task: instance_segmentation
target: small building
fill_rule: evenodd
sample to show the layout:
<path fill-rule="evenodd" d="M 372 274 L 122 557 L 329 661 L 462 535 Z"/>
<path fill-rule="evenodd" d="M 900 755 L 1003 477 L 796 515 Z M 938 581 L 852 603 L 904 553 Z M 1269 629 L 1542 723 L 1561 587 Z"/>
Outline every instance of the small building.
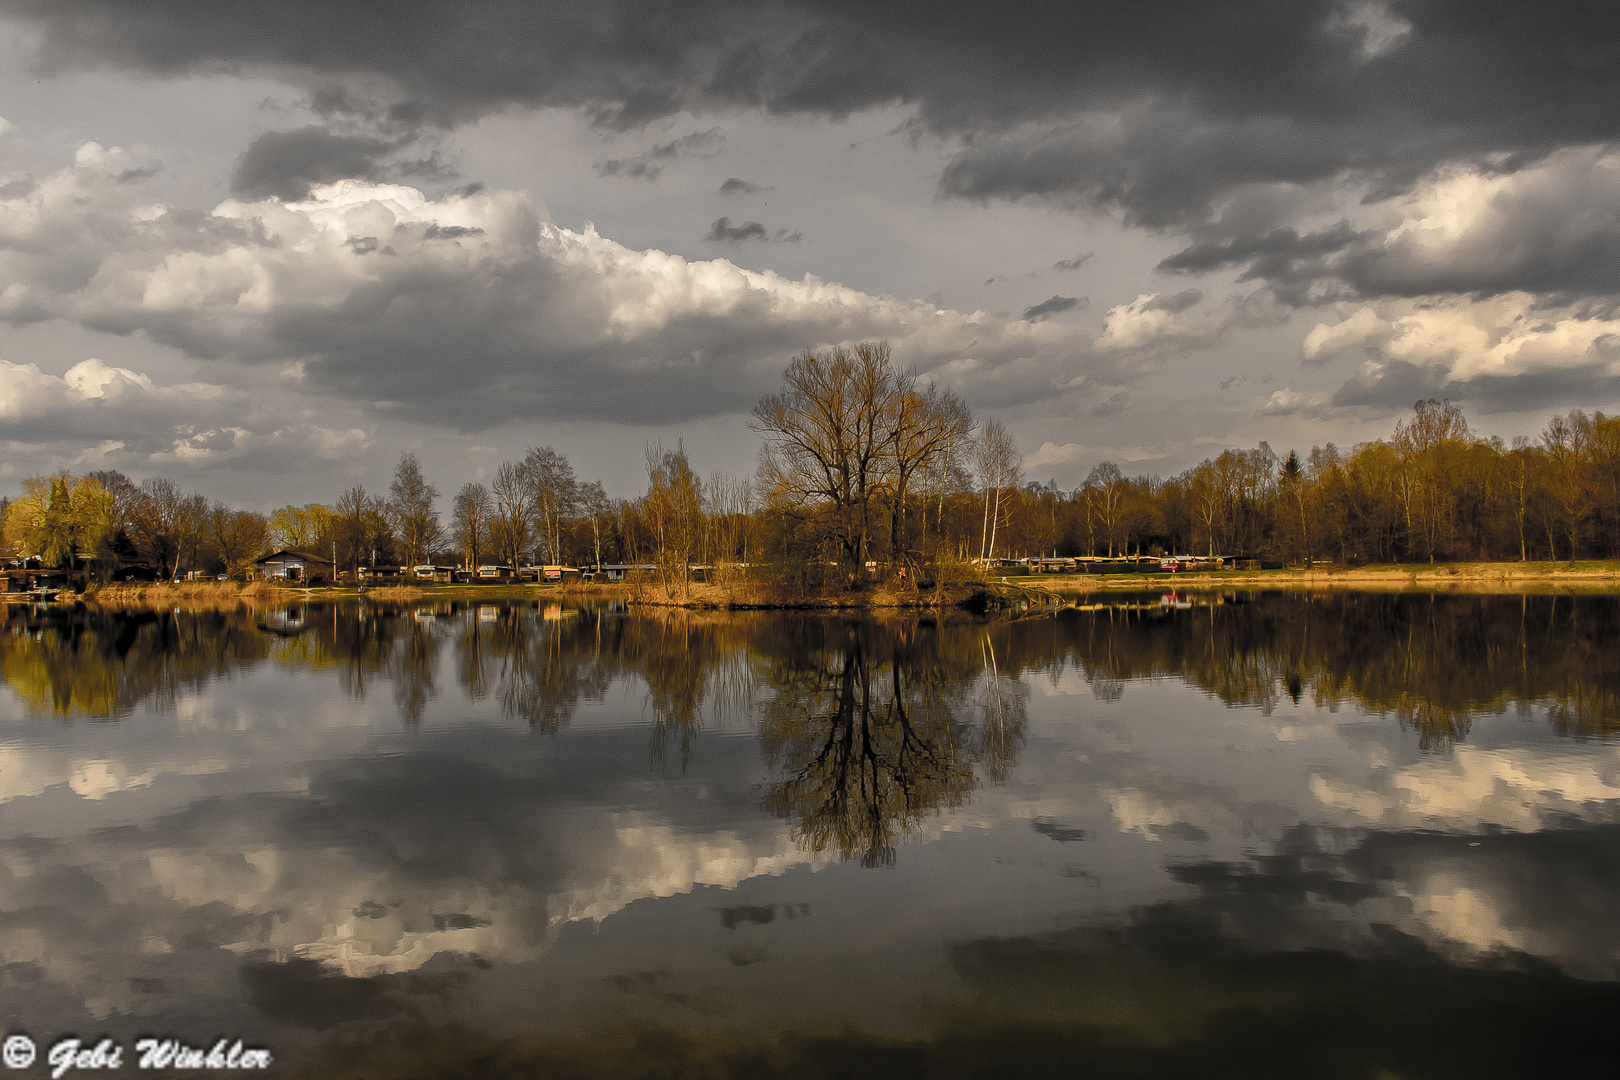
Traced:
<path fill-rule="evenodd" d="M 293 549 L 281 549 L 262 556 L 255 561 L 259 574 L 267 580 L 316 583 L 332 580 L 332 561 L 312 553 Z"/>
<path fill-rule="evenodd" d="M 69 587 L 68 575 L 64 572 L 37 566 L 25 566 L 9 568 L 4 573 L 4 592 L 10 594 L 20 594 L 36 598 L 44 598 Z"/>
<path fill-rule="evenodd" d="M 652 564 L 602 564 L 599 569 L 599 573 L 604 574 L 606 582 L 624 582 L 632 575 L 638 572 L 649 573 L 656 571 L 656 566 Z"/>
<path fill-rule="evenodd" d="M 412 575 L 419 580 L 449 583 L 453 580 L 455 568 L 450 566 L 426 565 L 419 565 L 412 568 Z"/>
<path fill-rule="evenodd" d="M 487 564 L 476 567 L 476 580 L 480 582 L 509 582 L 515 580 L 516 572 L 512 566 Z"/>

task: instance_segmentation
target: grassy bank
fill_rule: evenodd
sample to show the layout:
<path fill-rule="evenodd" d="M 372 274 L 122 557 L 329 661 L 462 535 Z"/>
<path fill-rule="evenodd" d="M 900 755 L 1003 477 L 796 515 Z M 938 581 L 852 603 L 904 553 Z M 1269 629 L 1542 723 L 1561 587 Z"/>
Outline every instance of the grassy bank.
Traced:
<path fill-rule="evenodd" d="M 1369 565 L 1355 568 L 1333 567 L 1179 573 L 1096 575 L 1055 575 L 1045 578 L 1013 578 L 1009 580 L 1039 582 L 1039 586 L 1067 595 L 1083 595 L 1099 591 L 1174 588 L 1309 589 L 1339 588 L 1374 591 L 1409 590 L 1453 590 L 1467 592 L 1580 591 L 1607 592 L 1620 590 L 1620 561 L 1601 561 Z"/>
<path fill-rule="evenodd" d="M 1165 589 L 1338 589 L 1372 591 L 1449 591 L 1483 593 L 1558 592 L 1620 592 L 1620 561 L 1373 565 L 1364 567 L 1097 575 L 1077 574 L 995 577 L 922 590 L 880 584 L 861 590 L 804 590 L 772 583 L 745 580 L 726 584 L 701 584 L 669 590 L 655 584 L 429 584 L 372 588 L 362 594 L 353 587 L 288 587 L 269 583 L 201 582 L 93 586 L 81 597 L 85 602 L 118 607 L 231 607 L 243 602 L 265 604 L 362 595 L 379 601 L 454 600 L 622 600 L 637 605 L 716 610 L 789 609 L 814 610 L 993 608 L 1044 605 L 1102 592 Z"/>
<path fill-rule="evenodd" d="M 89 587 L 80 598 L 85 602 L 107 607 L 168 607 L 201 608 L 232 607 L 245 601 L 272 603 L 296 597 L 299 593 L 264 582 L 241 583 L 233 582 L 166 582 L 162 583 L 130 583 Z"/>
<path fill-rule="evenodd" d="M 565 587 L 555 584 L 448 585 L 431 583 L 366 588 L 363 592 L 353 586 L 318 585 L 309 587 L 261 582 L 244 583 L 232 582 L 133 583 L 90 587 L 79 599 L 107 606 L 164 606 L 169 604 L 234 603 L 253 600 L 275 602 L 364 596 L 376 600 L 408 601 L 422 599 L 484 600 L 535 600 L 543 597 L 630 598 L 634 590 L 622 585 L 578 585 Z"/>

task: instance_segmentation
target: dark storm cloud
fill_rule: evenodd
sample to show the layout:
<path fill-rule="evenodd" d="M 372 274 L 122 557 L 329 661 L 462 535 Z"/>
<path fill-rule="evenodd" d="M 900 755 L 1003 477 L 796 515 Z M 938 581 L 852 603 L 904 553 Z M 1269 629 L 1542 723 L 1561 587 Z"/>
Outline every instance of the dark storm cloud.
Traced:
<path fill-rule="evenodd" d="M 232 186 L 237 193 L 257 198 L 274 197 L 293 202 L 305 198 L 312 185 L 328 183 L 344 178 L 381 179 L 382 159 L 397 148 L 394 142 L 373 137 L 338 135 L 314 125 L 287 132 L 268 132 L 256 138 L 238 160 Z"/>
<path fill-rule="evenodd" d="M 1241 279 L 1263 281 L 1285 302 L 1299 305 L 1333 299 L 1464 294 L 1481 297 L 1528 290 L 1554 302 L 1620 294 L 1620 161 L 1609 151 L 1584 148 L 1560 152 L 1511 174 L 1485 168 L 1438 180 L 1403 208 L 1421 227 L 1405 228 L 1387 219 L 1378 227 L 1355 227 L 1347 222 L 1303 234 L 1292 225 L 1201 240 L 1160 262 L 1159 270 L 1198 273 L 1241 266 Z M 1447 221 L 1440 229 L 1421 228 L 1432 203 L 1441 205 L 1433 212 Z"/>
<path fill-rule="evenodd" d="M 710 231 L 704 239 L 711 242 L 739 243 L 749 240 L 768 240 L 768 231 L 763 224 L 757 221 L 747 221 L 734 226 L 728 216 L 722 216 L 712 223 Z"/>
<path fill-rule="evenodd" d="M 1458 379 L 1443 367 L 1420 366 L 1406 361 L 1388 360 L 1366 366 L 1331 395 L 1331 406 L 1339 409 L 1370 406 L 1380 413 L 1400 411 L 1425 398 L 1443 398 L 1471 405 L 1486 413 L 1513 412 L 1562 408 L 1570 402 L 1608 399 L 1620 393 L 1620 376 L 1612 375 L 1612 348 L 1607 362 L 1595 356 L 1589 362 L 1565 368 L 1539 368 L 1531 372 L 1509 375 L 1481 375 Z"/>
<path fill-rule="evenodd" d="M 396 122 L 449 125 L 516 105 L 584 108 L 602 124 L 625 130 L 682 110 L 742 108 L 836 116 L 891 103 L 912 106 L 919 130 L 980 135 L 944 176 L 945 191 L 971 197 L 1047 196 L 1122 208 L 1132 220 L 1157 225 L 1204 220 L 1213 199 L 1245 182 L 1318 181 L 1349 172 L 1374 177 L 1380 189 L 1398 190 L 1439 161 L 1496 152 L 1532 159 L 1560 146 L 1606 141 L 1620 135 L 1620 8 L 1596 1 L 1503 6 L 1485 17 L 1471 0 L 1409 0 L 1388 5 L 1252 0 L 1216 5 L 1186 0 L 1141 4 L 1043 2 L 1020 4 L 991 20 L 973 6 L 783 2 L 754 5 L 718 0 L 671 7 L 645 0 L 592 5 L 364 3 L 336 10 L 314 0 L 289 0 L 272 8 L 172 0 L 133 5 L 107 0 L 5 0 L 4 9 L 40 29 L 40 61 L 46 69 L 115 66 L 162 74 L 255 69 L 305 84 L 345 109 L 386 89 L 378 109 Z M 1077 118 L 1100 113 L 1106 122 L 1092 126 Z"/>
<path fill-rule="evenodd" d="M 1097 354 L 1085 332 L 940 310 L 935 304 L 876 296 L 811 278 L 795 281 L 718 261 L 698 262 L 623 247 L 593 232 L 559 229 L 527 195 L 485 191 L 431 199 L 399 187 L 319 189 L 302 201 L 230 202 L 217 213 L 172 210 L 152 217 L 149 191 L 116 178 L 141 160 L 125 151 L 88 146 L 48 182 L 56 198 L 5 202 L 12 232 L 0 252 L 6 278 L 30 287 L 7 291 L 0 318 L 17 326 L 59 316 L 100 332 L 144 335 L 198 360 L 242 363 L 338 404 L 469 430 L 544 417 L 659 423 L 745 408 L 775 381 L 786 358 L 812 344 L 878 339 L 893 341 L 897 356 L 925 371 L 952 364 L 952 384 L 1025 400 L 1049 394 L 1055 380 L 1106 369 L 1111 385 L 1125 385 L 1139 362 Z M 251 453 L 260 426 L 233 419 L 213 389 L 197 409 L 192 389 L 151 387 L 138 374 L 86 369 L 69 380 L 0 361 L 0 399 L 28 400 L 27 417 L 57 416 L 93 430 L 103 413 L 130 417 L 129 424 L 102 426 L 102 439 L 123 440 L 150 415 L 174 454 L 218 458 Z M 714 235 L 792 243 L 800 234 L 722 218 Z M 356 436 L 350 421 L 318 439 L 321 446 L 348 446 Z M 47 431 L 31 422 L 0 436 L 39 441 Z M 260 433 L 265 439 L 293 437 L 287 427 Z M 196 407 L 195 428 L 179 430 Z"/>
<path fill-rule="evenodd" d="M 1189 289 L 1173 294 L 1156 296 L 1141 307 L 1145 311 L 1161 311 L 1174 315 L 1197 305 L 1204 297 L 1204 293 L 1198 289 Z"/>
<path fill-rule="evenodd" d="M 773 233 L 758 221 L 746 221 L 734 226 L 728 216 L 722 216 L 712 223 L 709 233 L 703 239 L 709 242 L 740 243 L 751 240 L 778 242 L 799 242 L 802 238 L 801 232 L 779 228 Z"/>
<path fill-rule="evenodd" d="M 1086 252 L 1070 260 L 1059 260 L 1053 264 L 1053 269 L 1062 272 L 1077 270 L 1094 256 L 1094 252 Z"/>
<path fill-rule="evenodd" d="M 730 177 L 719 186 L 719 195 L 750 195 L 776 190 L 772 187 L 763 186 L 735 177 Z"/>
<path fill-rule="evenodd" d="M 1094 405 L 1088 411 L 1090 415 L 1096 417 L 1104 417 L 1118 414 L 1124 411 L 1130 404 L 1130 398 L 1128 393 L 1120 390 Z"/>
<path fill-rule="evenodd" d="M 316 124 L 290 131 L 266 133 L 256 138 L 238 160 L 232 182 L 233 192 L 252 198 L 272 197 L 294 202 L 306 198 L 312 186 L 347 179 L 378 181 L 444 181 L 455 177 L 455 172 L 440 161 L 435 153 L 413 159 L 405 153 L 419 144 L 412 134 L 389 138 L 368 134 L 337 133 Z"/>
<path fill-rule="evenodd" d="M 682 157 L 711 157 L 718 153 L 718 147 L 726 137 L 717 127 L 706 131 L 693 133 L 655 146 L 640 154 L 628 158 L 606 160 L 595 165 L 595 170 L 599 176 L 620 176 L 628 178 L 654 180 L 659 176 L 667 162 Z"/>
<path fill-rule="evenodd" d="M 1020 318 L 1026 321 L 1039 321 L 1050 317 L 1055 314 L 1075 309 L 1080 306 L 1082 302 L 1081 298 L 1054 295 L 1048 299 L 1025 309 Z"/>

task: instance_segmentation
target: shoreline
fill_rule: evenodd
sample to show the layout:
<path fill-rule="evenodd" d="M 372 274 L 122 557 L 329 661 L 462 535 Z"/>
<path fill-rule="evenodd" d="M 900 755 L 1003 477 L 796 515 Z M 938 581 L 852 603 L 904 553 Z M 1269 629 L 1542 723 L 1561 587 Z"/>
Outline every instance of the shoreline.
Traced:
<path fill-rule="evenodd" d="M 1620 560 L 1566 562 L 1406 564 L 1335 568 L 1158 573 L 1010 575 L 948 586 L 943 596 L 878 585 L 869 590 L 792 596 L 769 585 L 694 585 L 685 596 L 671 596 L 654 586 L 629 584 L 434 584 L 375 588 L 362 592 L 351 586 L 288 587 L 261 582 L 241 583 L 202 582 L 104 586 L 58 602 L 80 601 L 101 606 L 225 606 L 244 602 L 283 603 L 359 597 L 402 602 L 438 599 L 473 601 L 618 599 L 635 606 L 705 610 L 989 610 L 1021 606 L 1059 606 L 1096 593 L 1189 589 L 1399 591 L 1480 593 L 1591 592 L 1620 594 Z"/>
<path fill-rule="evenodd" d="M 1278 570 L 1232 570 L 1208 572 L 1104 575 L 1063 575 L 1048 587 L 1060 593 L 1087 594 L 1100 591 L 1129 591 L 1165 587 L 1178 588 L 1329 589 L 1361 591 L 1449 591 L 1486 593 L 1540 591 L 1575 591 L 1620 592 L 1620 560 L 1566 562 L 1411 564 L 1382 564 L 1351 568 L 1293 568 Z"/>

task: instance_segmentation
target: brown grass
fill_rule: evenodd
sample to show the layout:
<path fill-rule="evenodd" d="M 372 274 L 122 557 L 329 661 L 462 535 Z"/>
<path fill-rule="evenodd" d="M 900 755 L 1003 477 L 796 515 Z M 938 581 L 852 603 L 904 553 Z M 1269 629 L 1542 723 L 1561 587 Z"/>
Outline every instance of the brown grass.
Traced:
<path fill-rule="evenodd" d="M 951 608 L 966 605 L 987 587 L 976 584 L 952 584 L 938 590 L 920 591 L 884 583 L 865 590 L 829 590 L 810 592 L 769 583 L 741 581 L 727 584 L 692 583 L 686 590 L 677 586 L 673 591 L 652 583 L 633 586 L 632 603 L 653 607 L 674 607 L 696 609 L 809 609 L 842 610 Z M 991 586 L 990 590 L 1000 592 L 1023 592 L 1015 587 Z M 1047 590 L 1027 590 L 1044 598 Z"/>
<path fill-rule="evenodd" d="M 420 598 L 426 594 L 422 589 L 410 586 L 390 586 L 373 589 L 368 589 L 364 595 L 374 599 L 389 600 L 412 600 Z"/>
<path fill-rule="evenodd" d="M 241 595 L 245 598 L 261 597 L 267 599 L 279 599 L 291 595 L 293 591 L 280 585 L 267 581 L 260 580 L 248 583 L 241 590 Z"/>
<path fill-rule="evenodd" d="M 1392 564 L 1357 567 L 1324 567 L 1263 571 L 1227 571 L 1203 573 L 1090 575 L 1078 574 L 1053 575 L 1039 580 L 1039 586 L 1066 594 L 1083 594 L 1096 591 L 1216 587 L 1306 589 L 1339 588 L 1368 591 L 1451 590 L 1462 592 L 1518 592 L 1548 589 L 1610 592 L 1620 590 L 1620 561 L 1610 561 L 1419 564 Z M 1016 582 L 1030 581 L 1026 578 L 1009 578 Z"/>
<path fill-rule="evenodd" d="M 148 583 L 126 583 L 90 587 L 83 595 L 84 601 L 106 607 L 178 607 L 198 609 L 233 607 L 246 601 L 267 602 L 289 595 L 288 591 L 266 582 L 254 582 L 244 586 L 240 582 L 214 582 Z"/>

